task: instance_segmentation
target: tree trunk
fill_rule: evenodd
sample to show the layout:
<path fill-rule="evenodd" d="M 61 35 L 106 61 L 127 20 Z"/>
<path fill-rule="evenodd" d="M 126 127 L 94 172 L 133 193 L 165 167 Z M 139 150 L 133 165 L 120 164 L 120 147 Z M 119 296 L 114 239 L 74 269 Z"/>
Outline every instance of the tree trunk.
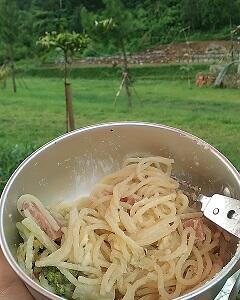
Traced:
<path fill-rule="evenodd" d="M 68 100 L 67 89 L 67 85 L 68 84 L 64 83 L 65 97 L 66 114 L 65 119 L 66 128 L 66 132 L 67 132 L 71 131 L 69 129 L 69 119 L 68 104 Z"/>
<path fill-rule="evenodd" d="M 125 77 L 124 84 L 125 87 L 128 100 L 128 105 L 130 109 L 132 106 L 132 97 L 130 89 L 129 73 L 127 57 L 125 47 L 124 42 L 125 41 L 121 40 L 121 47 L 123 55 L 123 76 Z"/>
<path fill-rule="evenodd" d="M 71 84 L 69 83 L 65 83 L 65 95 L 66 103 L 67 121 L 67 130 L 70 131 L 74 130 L 75 128 L 74 117 L 73 112 L 72 99 L 72 95 Z"/>
<path fill-rule="evenodd" d="M 13 50 L 12 45 L 10 45 L 9 50 L 10 63 L 11 71 L 12 80 L 13 92 L 15 93 L 17 92 L 16 79 L 15 69 L 14 60 Z"/>
<path fill-rule="evenodd" d="M 66 127 L 66 132 L 69 132 L 69 118 L 68 105 L 67 90 L 66 85 L 67 87 L 67 68 L 66 53 L 64 56 L 65 61 L 64 62 L 64 81 L 65 97 L 66 113 L 65 119 Z"/>
<path fill-rule="evenodd" d="M 72 94 L 71 85 L 69 81 L 68 83 L 68 77 L 67 58 L 67 52 L 65 52 L 64 55 L 64 81 L 65 93 L 66 111 L 66 130 L 67 132 L 71 131 L 75 129 L 75 125 L 74 118 L 72 100 Z"/>

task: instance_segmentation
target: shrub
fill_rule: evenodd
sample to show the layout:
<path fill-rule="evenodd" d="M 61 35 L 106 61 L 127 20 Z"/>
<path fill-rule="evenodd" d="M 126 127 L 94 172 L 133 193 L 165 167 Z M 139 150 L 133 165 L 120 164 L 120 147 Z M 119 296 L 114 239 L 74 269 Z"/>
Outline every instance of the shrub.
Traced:
<path fill-rule="evenodd" d="M 14 171 L 21 162 L 34 151 L 37 147 L 34 145 L 30 145 L 23 147 L 18 146 L 20 145 L 16 145 L 13 147 L 7 145 L 3 145 L 1 150 L 0 153 L 0 195 L 2 191 L 9 178 Z"/>

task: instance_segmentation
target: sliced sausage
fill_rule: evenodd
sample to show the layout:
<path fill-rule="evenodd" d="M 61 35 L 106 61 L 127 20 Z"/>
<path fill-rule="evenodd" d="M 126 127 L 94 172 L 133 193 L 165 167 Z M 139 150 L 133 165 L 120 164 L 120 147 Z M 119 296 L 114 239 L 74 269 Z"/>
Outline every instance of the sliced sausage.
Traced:
<path fill-rule="evenodd" d="M 196 240 L 201 242 L 205 240 L 205 236 L 203 226 L 203 222 L 201 218 L 192 218 L 183 221 L 183 227 L 186 228 L 190 227 L 194 229 L 196 233 Z"/>
<path fill-rule="evenodd" d="M 52 240 L 56 240 L 60 238 L 63 234 L 59 225 L 52 215 L 49 212 L 42 204 L 37 198 L 32 195 L 23 195 L 18 199 L 18 203 L 17 206 L 19 211 L 24 217 L 28 217 L 31 216 L 40 227 Z"/>

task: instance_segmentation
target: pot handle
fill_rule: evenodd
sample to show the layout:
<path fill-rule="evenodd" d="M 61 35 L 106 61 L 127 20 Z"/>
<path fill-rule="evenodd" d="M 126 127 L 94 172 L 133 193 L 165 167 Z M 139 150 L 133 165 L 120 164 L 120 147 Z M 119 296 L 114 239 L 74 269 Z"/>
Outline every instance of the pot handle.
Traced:
<path fill-rule="evenodd" d="M 228 300 L 236 300 L 238 293 L 239 295 L 240 287 L 240 274 L 239 274 L 233 287 L 229 295 L 229 296 Z"/>

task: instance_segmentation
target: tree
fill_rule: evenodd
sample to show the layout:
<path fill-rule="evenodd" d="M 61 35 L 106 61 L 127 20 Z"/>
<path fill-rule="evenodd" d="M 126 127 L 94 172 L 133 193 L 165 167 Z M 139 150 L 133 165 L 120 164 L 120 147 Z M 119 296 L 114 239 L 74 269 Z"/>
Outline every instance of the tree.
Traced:
<path fill-rule="evenodd" d="M 229 26 L 230 23 L 237 25 L 239 24 L 240 5 L 239 0 L 228 0 L 230 1 L 222 0 L 182 0 L 181 7 L 181 13 L 182 19 L 184 26 L 189 25 L 192 30 L 211 31 L 224 28 L 225 26 Z"/>
<path fill-rule="evenodd" d="M 72 32 L 74 33 L 64 32 L 60 33 L 54 32 L 50 33 L 46 32 L 44 36 L 40 37 L 38 44 L 47 49 L 48 50 L 55 49 L 53 50 L 59 49 L 63 52 L 64 64 L 64 86 L 65 90 L 66 110 L 66 131 L 70 131 L 75 129 L 74 118 L 72 103 L 72 96 L 71 85 L 69 79 L 69 71 L 73 55 L 77 52 L 81 52 L 85 49 L 87 45 L 89 40 L 87 36 L 78 33 Z"/>
<path fill-rule="evenodd" d="M 3 45 L 6 59 L 7 63 L 9 63 L 11 69 L 12 83 L 14 93 L 16 93 L 17 89 L 16 83 L 15 60 L 15 48 L 17 41 L 18 33 L 18 29 L 19 11 L 15 0 L 0 0 L 0 35 Z"/>
<path fill-rule="evenodd" d="M 130 88 L 129 70 L 128 63 L 126 48 L 126 44 L 129 40 L 131 35 L 136 29 L 136 21 L 131 11 L 126 9 L 121 0 L 103 0 L 105 7 L 102 12 L 96 15 L 85 8 L 82 9 L 81 14 L 83 27 L 84 27 L 91 38 L 97 41 L 101 42 L 112 43 L 122 52 L 123 58 L 123 76 L 124 84 L 126 91 L 128 99 L 128 103 L 129 107 L 132 107 L 132 100 Z"/>

